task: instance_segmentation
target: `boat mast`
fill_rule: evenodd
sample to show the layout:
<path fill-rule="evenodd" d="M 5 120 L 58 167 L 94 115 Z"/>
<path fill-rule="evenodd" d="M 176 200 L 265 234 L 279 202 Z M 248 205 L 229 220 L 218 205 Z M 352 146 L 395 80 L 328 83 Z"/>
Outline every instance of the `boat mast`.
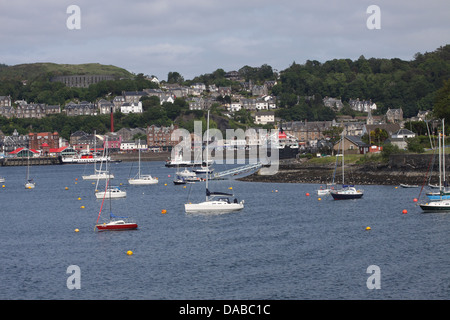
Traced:
<path fill-rule="evenodd" d="M 208 159 L 209 148 L 208 150 L 209 142 L 209 114 L 210 110 L 208 108 L 207 119 L 207 132 L 206 130 L 207 135 L 206 142 L 206 161 L 207 167 L 209 162 Z M 206 190 L 208 190 L 208 172 L 206 172 Z M 209 200 L 208 193 L 206 193 L 206 201 L 208 201 Z"/>
<path fill-rule="evenodd" d="M 447 185 L 446 184 L 445 164 L 445 132 L 444 123 L 444 119 L 442 119 L 442 165 L 443 175 L 442 173 L 443 179 L 443 185 L 444 191 Z"/>
<path fill-rule="evenodd" d="M 441 132 L 438 132 L 438 144 L 439 166 L 439 188 L 440 194 L 442 191 L 442 157 L 441 136 Z"/>
<path fill-rule="evenodd" d="M 140 166 L 141 162 L 140 157 L 140 139 L 138 139 L 138 156 L 139 154 L 138 161 L 139 161 L 138 164 L 138 177 L 140 180 L 141 175 L 140 170 Z"/>
<path fill-rule="evenodd" d="M 344 179 L 344 140 L 343 142 L 343 148 L 342 152 L 343 150 L 342 157 L 342 175 L 343 185 L 345 184 Z"/>

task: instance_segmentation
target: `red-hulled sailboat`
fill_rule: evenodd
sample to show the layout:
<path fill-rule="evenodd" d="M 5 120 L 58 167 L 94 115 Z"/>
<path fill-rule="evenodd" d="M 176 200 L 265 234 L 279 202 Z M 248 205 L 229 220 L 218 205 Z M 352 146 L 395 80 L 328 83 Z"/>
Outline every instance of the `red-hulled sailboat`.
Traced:
<path fill-rule="evenodd" d="M 111 196 L 109 197 L 110 203 L 110 216 L 109 221 L 103 223 L 99 223 L 99 221 L 107 192 L 111 192 L 111 188 L 108 188 L 109 183 L 109 179 L 107 179 L 105 187 L 105 191 L 103 196 L 102 203 L 100 209 L 95 227 L 97 231 L 115 231 L 130 230 L 134 230 L 138 228 L 137 223 L 126 217 L 115 216 L 111 210 Z"/>

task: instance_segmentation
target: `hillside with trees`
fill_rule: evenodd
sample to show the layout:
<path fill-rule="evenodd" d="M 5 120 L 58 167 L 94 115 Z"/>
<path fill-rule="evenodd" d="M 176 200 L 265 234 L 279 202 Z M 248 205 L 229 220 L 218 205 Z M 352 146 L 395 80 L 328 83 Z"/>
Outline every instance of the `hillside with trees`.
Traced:
<path fill-rule="evenodd" d="M 308 60 L 303 64 L 293 63 L 287 68 L 278 73 L 265 63 L 259 67 L 245 66 L 234 72 L 232 77 L 222 69 L 187 80 L 179 73 L 174 71 L 168 73 L 167 83 L 189 86 L 196 83 L 221 87 L 231 87 L 233 93 L 248 97 L 252 94 L 242 88 L 244 83 L 263 84 L 267 81 L 277 82 L 268 92 L 277 98 L 276 116 L 286 121 L 298 120 L 319 121 L 335 119 L 337 111 L 325 106 L 323 102 L 325 96 L 341 99 L 344 105 L 341 114 L 354 114 L 347 103 L 351 99 L 370 100 L 377 103 L 377 114 L 385 114 L 388 108 L 394 109 L 401 108 L 405 118 L 417 115 L 419 110 L 433 110 L 435 117 L 444 117 L 450 125 L 450 45 L 446 45 L 431 52 L 417 53 L 412 61 L 405 61 L 397 58 L 389 59 L 360 57 L 356 60 L 346 59 L 333 59 L 323 63 L 313 60 Z M 62 65 L 47 63 L 37 63 L 12 66 L 0 65 L 0 96 L 11 96 L 11 101 L 24 100 L 30 103 L 38 103 L 64 106 L 70 101 L 86 101 L 93 102 L 103 99 L 109 100 L 125 91 L 140 91 L 147 88 L 158 88 L 158 85 L 151 81 L 141 73 L 136 75 L 118 67 L 95 64 L 73 65 Z M 125 127 L 142 127 L 153 124 L 160 125 L 168 125 L 175 123 L 187 128 L 192 126 L 194 119 L 200 119 L 203 115 L 203 111 L 190 111 L 186 99 L 177 98 L 174 104 L 166 103 L 160 104 L 159 99 L 154 97 L 144 97 L 142 101 L 144 113 L 126 115 L 119 113 L 115 114 L 116 128 Z M 106 115 L 69 117 L 62 114 L 41 119 L 4 119 L 0 117 L 0 127 L 5 134 L 10 134 L 15 129 L 24 134 L 30 131 L 59 131 L 63 137 L 68 137 L 72 131 L 96 128 L 98 132 L 108 131 L 109 119 Z M 117 80 L 102 81 L 91 85 L 87 88 L 67 87 L 63 83 L 50 81 L 52 76 L 74 74 L 109 74 L 117 76 Z M 247 110 L 241 110 L 232 119 L 224 118 L 216 118 L 218 127 L 223 128 L 227 126 L 234 128 L 253 124 L 250 114 Z M 220 102 L 230 102 L 232 97 L 218 97 L 217 103 L 213 104 L 213 113 L 220 116 Z"/>
<path fill-rule="evenodd" d="M 325 120 L 331 115 L 325 114 L 318 116 L 317 108 L 321 103 L 310 101 L 319 100 L 327 96 L 341 99 L 345 103 L 352 99 L 371 100 L 377 104 L 379 114 L 384 114 L 388 108 L 394 109 L 403 108 L 404 117 L 415 116 L 419 110 L 432 110 L 439 90 L 444 86 L 444 81 L 450 79 L 450 44 L 428 53 L 417 53 L 412 61 L 405 61 L 397 58 L 389 59 L 372 58 L 366 59 L 363 55 L 354 61 L 347 59 L 335 59 L 321 63 L 317 61 L 308 60 L 303 64 L 294 63 L 286 69 L 280 72 L 279 83 L 272 88 L 272 93 L 278 97 L 281 109 L 276 113 L 282 117 L 291 119 Z"/>

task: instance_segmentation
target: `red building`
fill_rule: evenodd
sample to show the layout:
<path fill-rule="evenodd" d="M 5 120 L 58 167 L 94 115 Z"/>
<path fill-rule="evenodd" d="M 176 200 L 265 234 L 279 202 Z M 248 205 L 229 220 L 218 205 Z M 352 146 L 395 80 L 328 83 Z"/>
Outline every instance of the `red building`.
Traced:
<path fill-rule="evenodd" d="M 56 132 L 52 133 L 48 132 L 44 132 L 42 133 L 29 133 L 28 137 L 29 139 L 29 148 L 32 149 L 39 150 L 43 150 L 44 154 L 50 150 L 48 149 L 54 149 L 59 148 L 59 134 Z"/>

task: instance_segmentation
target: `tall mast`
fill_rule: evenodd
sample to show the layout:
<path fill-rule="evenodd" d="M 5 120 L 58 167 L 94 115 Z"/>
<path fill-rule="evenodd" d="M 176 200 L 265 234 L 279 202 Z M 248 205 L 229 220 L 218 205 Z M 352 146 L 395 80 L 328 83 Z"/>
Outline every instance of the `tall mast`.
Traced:
<path fill-rule="evenodd" d="M 442 168 L 443 172 L 442 177 L 443 175 L 443 180 L 444 190 L 446 187 L 446 181 L 445 164 L 445 132 L 444 123 L 444 119 L 442 119 Z"/>
<path fill-rule="evenodd" d="M 139 154 L 138 161 L 138 177 L 139 179 L 141 175 L 140 170 L 140 162 L 141 164 L 140 160 L 141 162 L 140 157 L 140 139 L 138 139 L 138 156 Z"/>
<path fill-rule="evenodd" d="M 206 134 L 207 132 L 206 151 L 206 164 L 208 167 L 208 158 L 209 148 L 208 150 L 209 144 L 209 112 L 210 112 L 208 108 L 207 119 L 207 129 Z M 208 190 L 208 172 L 206 172 L 206 190 Z M 208 196 L 206 193 L 206 201 L 208 201 Z"/>
<path fill-rule="evenodd" d="M 345 146 L 344 139 L 344 132 L 343 130 L 342 137 L 342 141 L 341 139 L 342 147 L 342 182 L 343 186 L 345 184 L 344 179 L 344 150 Z"/>
<path fill-rule="evenodd" d="M 438 137 L 439 159 L 439 190 L 442 191 L 442 155 L 441 138 L 441 132 L 438 132 Z"/>

